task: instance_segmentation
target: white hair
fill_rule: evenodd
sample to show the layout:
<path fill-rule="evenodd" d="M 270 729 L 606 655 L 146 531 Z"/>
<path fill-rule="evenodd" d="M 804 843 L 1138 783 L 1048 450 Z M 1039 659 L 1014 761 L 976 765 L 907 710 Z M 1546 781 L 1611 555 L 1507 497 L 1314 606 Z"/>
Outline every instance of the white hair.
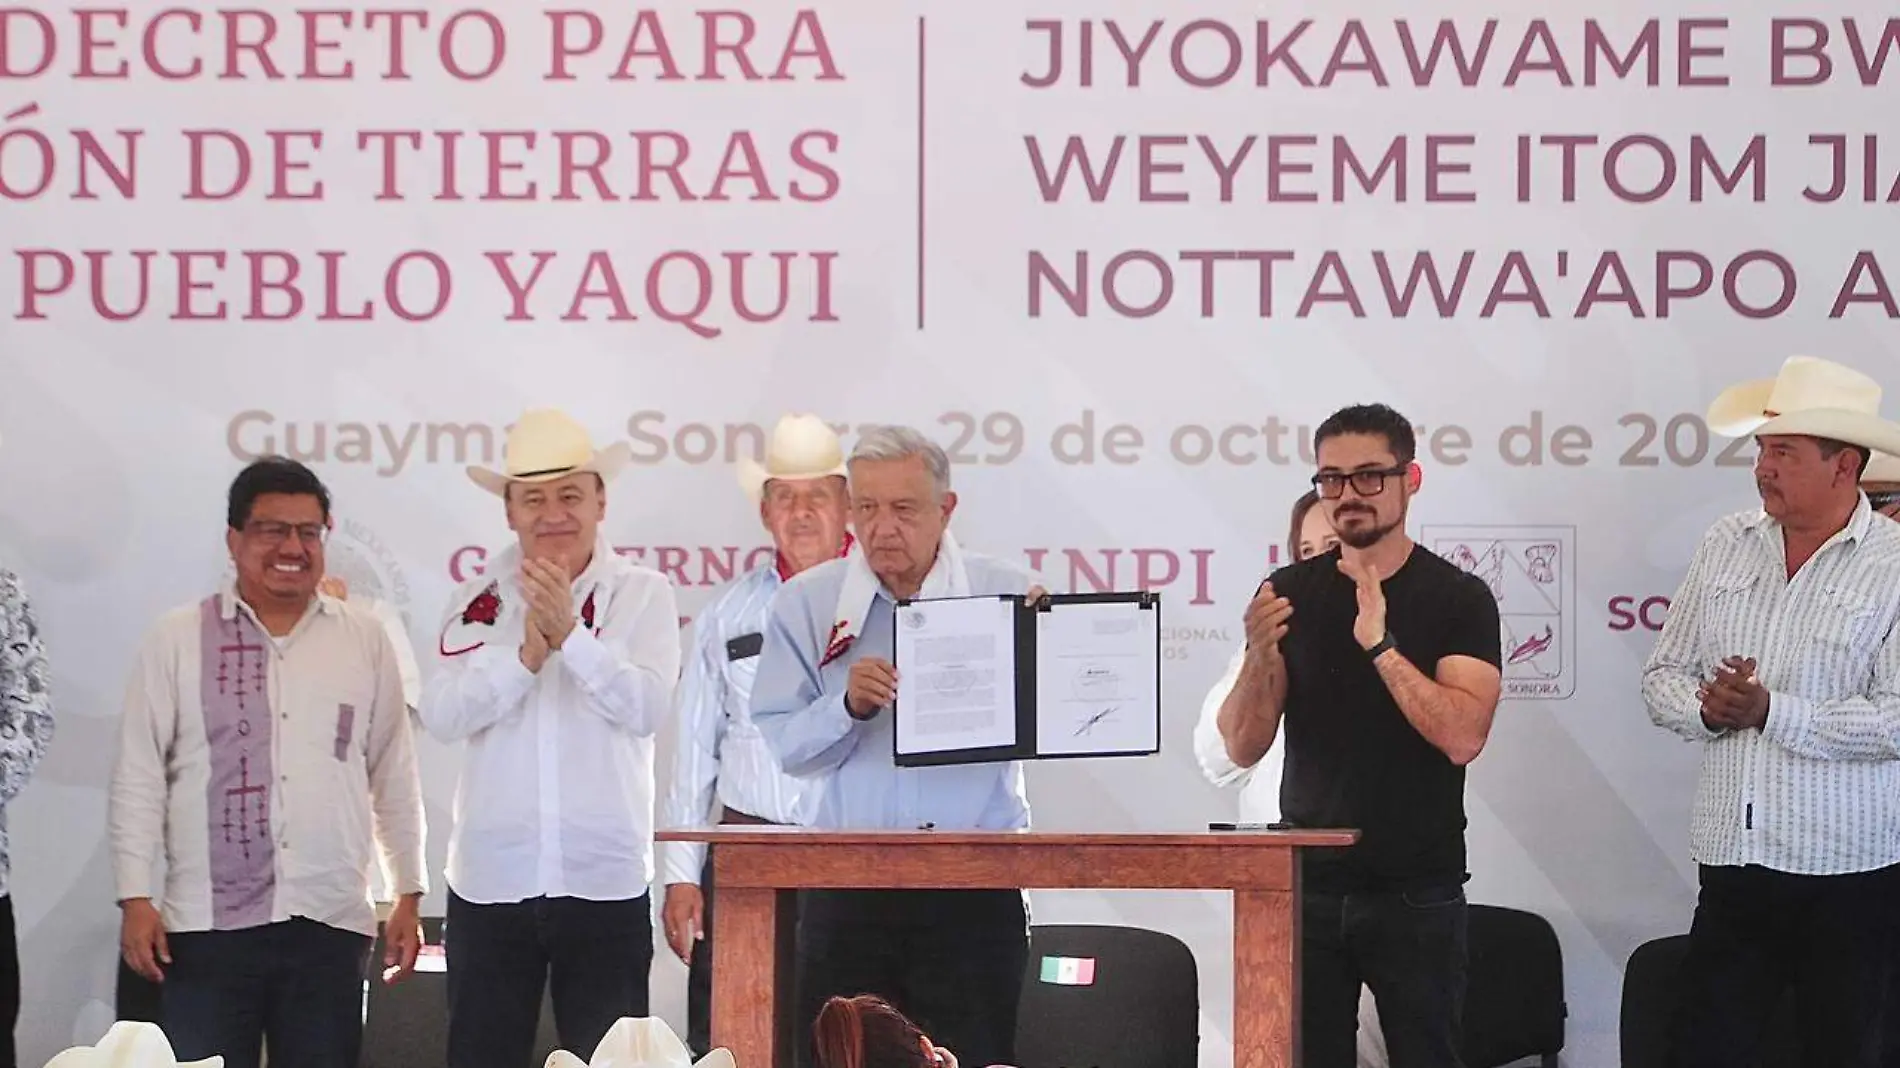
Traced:
<path fill-rule="evenodd" d="M 869 461 L 898 461 L 913 457 L 921 458 L 931 478 L 936 496 L 941 499 L 950 489 L 950 463 L 943 449 L 915 429 L 897 425 L 880 425 L 865 428 L 858 436 L 848 462 Z"/>

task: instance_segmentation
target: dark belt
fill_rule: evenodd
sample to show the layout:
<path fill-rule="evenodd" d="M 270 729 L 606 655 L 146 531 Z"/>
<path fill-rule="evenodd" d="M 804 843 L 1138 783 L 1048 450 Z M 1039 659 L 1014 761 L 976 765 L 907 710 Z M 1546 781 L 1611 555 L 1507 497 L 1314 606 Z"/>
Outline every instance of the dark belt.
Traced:
<path fill-rule="evenodd" d="M 768 820 L 722 805 L 722 814 L 720 822 L 723 825 L 753 825 L 772 826 L 779 825 L 772 821 Z"/>

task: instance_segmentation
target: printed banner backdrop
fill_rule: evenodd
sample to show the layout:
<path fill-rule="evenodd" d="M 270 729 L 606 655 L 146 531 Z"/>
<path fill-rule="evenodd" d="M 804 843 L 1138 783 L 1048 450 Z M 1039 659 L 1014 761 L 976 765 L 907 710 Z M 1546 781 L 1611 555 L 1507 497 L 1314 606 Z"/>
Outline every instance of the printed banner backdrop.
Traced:
<path fill-rule="evenodd" d="M 1694 897 L 1686 834 L 1697 752 L 1648 724 L 1637 672 L 1698 534 L 1721 513 L 1753 505 L 1750 446 L 1711 437 L 1697 414 L 1729 380 L 1770 375 L 1789 353 L 1832 356 L 1890 380 L 1900 153 L 1890 134 L 1900 23 L 1866 0 L 1751 8 L 1686 0 L 1497 6 L 1458 1 L 1169 5 L 1146 0 L 666 5 L 416 4 L 415 8 L 0 5 L 0 436 L 0 557 L 30 583 L 53 656 L 60 733 L 35 781 L 8 809 L 25 979 L 22 1061 L 99 1037 L 110 1018 L 117 925 L 103 826 L 120 691 L 138 635 L 165 608 L 203 595 L 224 568 L 222 491 L 243 460 L 278 450 L 311 461 L 337 494 L 336 570 L 401 610 L 426 670 L 449 589 L 507 538 L 499 508 L 462 475 L 464 463 L 496 463 L 505 426 L 526 405 L 560 404 L 639 458 L 610 492 L 614 541 L 674 579 L 689 614 L 766 541 L 733 473 L 780 412 L 813 409 L 847 428 L 895 420 L 931 432 L 953 455 L 963 542 L 1037 566 L 1055 589 L 1159 589 L 1166 613 L 1164 751 L 1155 758 L 1039 764 L 1028 775 L 1038 828 L 1197 830 L 1236 804 L 1197 773 L 1189 738 L 1202 696 L 1240 638 L 1239 617 L 1311 472 L 1310 429 L 1341 404 L 1382 399 L 1417 421 L 1425 479 L 1411 522 L 1422 543 L 1488 578 L 1502 603 L 1510 696 L 1468 786 L 1473 900 L 1540 912 L 1563 939 L 1572 1065 L 1614 1065 L 1621 968 L 1640 941 L 1686 930 Z M 1204 1064 L 1228 1063 L 1230 912 L 1219 895 L 1037 893 L 1035 919 L 1155 926 L 1186 939 L 1203 968 Z M 425 745 L 434 871 L 444 856 L 454 753 Z M 663 951 L 652 978 L 656 1007 L 682 1026 L 684 970 Z"/>

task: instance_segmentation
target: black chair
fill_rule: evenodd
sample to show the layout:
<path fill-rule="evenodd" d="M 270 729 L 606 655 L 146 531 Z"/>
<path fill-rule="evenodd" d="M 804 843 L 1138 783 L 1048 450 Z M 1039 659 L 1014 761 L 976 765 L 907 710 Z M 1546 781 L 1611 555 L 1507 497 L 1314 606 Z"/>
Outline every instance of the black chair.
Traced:
<path fill-rule="evenodd" d="M 369 968 L 365 1026 L 360 1063 L 363 1068 L 446 1068 L 447 1024 L 448 1020 L 446 971 L 419 969 L 398 985 L 385 984 L 381 978 L 384 943 L 379 935 L 372 950 Z M 532 1064 L 542 1064 L 559 1045 L 553 1023 L 551 1004 L 544 997 Z M 422 918 L 424 941 L 430 947 L 442 946 L 442 917 Z M 591 1058 L 593 1050 L 571 1051 L 584 1060 Z"/>
<path fill-rule="evenodd" d="M 1536 1056 L 1546 1068 L 1553 1068 L 1564 1045 L 1567 1013 L 1561 949 L 1553 927 L 1540 915 L 1520 910 L 1476 904 L 1469 906 L 1468 941 L 1469 960 L 1464 1015 L 1463 1057 L 1469 1068 L 1497 1068 Z"/>
<path fill-rule="evenodd" d="M 1669 1035 L 1680 988 L 1679 977 L 1688 946 L 1688 935 L 1677 935 L 1645 942 L 1633 952 L 1626 965 L 1621 994 L 1620 1043 L 1622 1068 L 1665 1068 Z M 1761 1068 L 1796 1068 L 1801 1062 L 1794 1015 L 1792 992 L 1785 994 L 1769 1022 L 1762 1053 Z"/>
<path fill-rule="evenodd" d="M 1053 925 L 1032 927 L 1017 1029 L 1016 1068 L 1066 1068 L 1080 1064 L 1095 1068 L 1197 1068 L 1199 1035 L 1198 972 L 1190 949 L 1178 939 L 1160 932 L 1120 926 Z"/>

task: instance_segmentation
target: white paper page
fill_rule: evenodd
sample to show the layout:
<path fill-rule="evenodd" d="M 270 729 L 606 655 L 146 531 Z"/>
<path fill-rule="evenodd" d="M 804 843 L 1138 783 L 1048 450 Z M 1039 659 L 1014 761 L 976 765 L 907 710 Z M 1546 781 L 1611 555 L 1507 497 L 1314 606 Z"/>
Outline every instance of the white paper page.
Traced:
<path fill-rule="evenodd" d="M 1037 615 L 1037 749 L 1039 755 L 1071 755 L 1156 750 L 1159 744 L 1158 629 L 1159 612 L 1132 602 L 1063 603 Z"/>
<path fill-rule="evenodd" d="M 899 675 L 895 716 L 898 752 L 909 755 L 1017 745 L 1015 678 L 1015 602 L 996 598 L 970 598 L 920 602 L 897 609 L 896 664 Z"/>

